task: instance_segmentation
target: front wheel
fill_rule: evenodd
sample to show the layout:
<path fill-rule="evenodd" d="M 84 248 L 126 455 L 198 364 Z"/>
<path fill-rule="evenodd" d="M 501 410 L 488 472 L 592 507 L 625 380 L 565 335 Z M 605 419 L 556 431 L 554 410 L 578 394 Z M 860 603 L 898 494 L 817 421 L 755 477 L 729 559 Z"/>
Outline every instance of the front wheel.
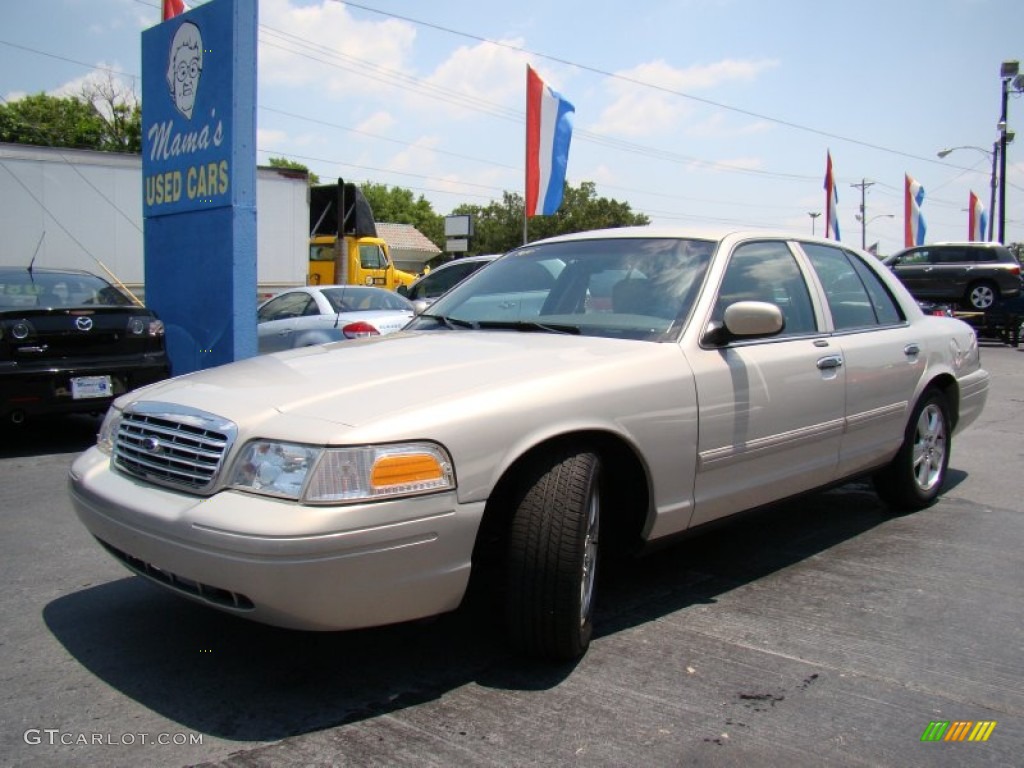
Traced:
<path fill-rule="evenodd" d="M 940 493 L 948 467 L 951 444 L 951 432 L 948 403 L 942 392 L 935 388 L 925 392 L 912 412 L 901 448 L 888 466 L 878 472 L 873 478 L 877 494 L 890 506 L 901 509 L 917 510 L 931 505 Z"/>
<path fill-rule="evenodd" d="M 966 299 L 967 303 L 971 309 L 982 311 L 989 309 L 995 303 L 998 298 L 998 290 L 993 284 L 986 282 L 979 282 L 970 286 L 967 292 Z"/>
<path fill-rule="evenodd" d="M 591 638 L 598 559 L 601 514 L 600 459 L 595 453 L 565 446 L 531 463 L 524 472 L 508 538 L 506 581 L 506 614 L 510 635 L 517 648 L 528 655 L 549 660 L 566 660 L 578 658 L 586 651 Z"/>

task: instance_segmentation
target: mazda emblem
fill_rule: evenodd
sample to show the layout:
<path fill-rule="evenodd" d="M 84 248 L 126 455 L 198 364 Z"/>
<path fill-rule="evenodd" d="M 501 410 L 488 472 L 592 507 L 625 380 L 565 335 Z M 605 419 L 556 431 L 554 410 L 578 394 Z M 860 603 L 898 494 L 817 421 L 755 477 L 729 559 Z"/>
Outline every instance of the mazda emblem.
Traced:
<path fill-rule="evenodd" d="M 84 316 L 76 317 L 75 323 L 76 327 L 83 332 L 87 332 L 91 330 L 93 326 L 93 321 L 91 317 Z"/>

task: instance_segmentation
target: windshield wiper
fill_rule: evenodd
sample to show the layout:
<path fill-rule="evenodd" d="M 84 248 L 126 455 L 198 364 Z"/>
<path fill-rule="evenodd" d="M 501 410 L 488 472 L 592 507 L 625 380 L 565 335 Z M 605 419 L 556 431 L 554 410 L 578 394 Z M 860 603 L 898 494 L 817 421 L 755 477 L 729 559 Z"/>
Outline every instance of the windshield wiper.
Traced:
<path fill-rule="evenodd" d="M 481 329 L 506 329 L 526 332 L 533 331 L 539 331 L 577 335 L 581 333 L 579 326 L 566 324 L 552 324 L 534 321 L 518 321 L 479 321 L 476 326 Z"/>
<path fill-rule="evenodd" d="M 479 325 L 473 322 L 441 315 L 437 315 L 426 313 L 422 313 L 418 317 L 430 318 L 451 329 L 478 329 Z"/>

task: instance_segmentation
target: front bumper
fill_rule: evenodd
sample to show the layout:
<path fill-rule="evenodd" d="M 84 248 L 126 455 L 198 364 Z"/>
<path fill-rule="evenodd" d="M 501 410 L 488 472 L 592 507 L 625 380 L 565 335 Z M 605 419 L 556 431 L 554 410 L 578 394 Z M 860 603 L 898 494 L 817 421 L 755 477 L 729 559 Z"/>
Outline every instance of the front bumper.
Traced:
<path fill-rule="evenodd" d="M 94 447 L 75 460 L 69 475 L 69 488 L 75 511 L 84 525 L 113 555 L 132 570 L 189 598 L 267 624 L 305 630 L 340 630 L 383 625 L 444 613 L 458 607 L 468 583 L 473 547 L 485 503 L 459 504 L 453 492 L 360 505 L 316 507 L 235 491 L 224 491 L 206 499 L 150 486 L 112 470 L 107 456 Z"/>

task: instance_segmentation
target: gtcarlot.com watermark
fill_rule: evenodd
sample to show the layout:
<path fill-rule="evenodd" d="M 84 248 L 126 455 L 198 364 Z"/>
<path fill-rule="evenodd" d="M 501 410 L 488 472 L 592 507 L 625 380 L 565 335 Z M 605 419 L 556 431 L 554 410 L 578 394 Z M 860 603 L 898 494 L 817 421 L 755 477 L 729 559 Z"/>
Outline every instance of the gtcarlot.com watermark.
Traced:
<path fill-rule="evenodd" d="M 165 746 L 186 746 L 203 745 L 203 734 L 186 732 L 160 733 L 134 732 L 117 733 L 109 732 L 74 732 L 48 728 L 30 728 L 23 733 L 23 740 L 27 745 L 74 746 L 102 745 L 107 746 L 156 745 Z"/>

